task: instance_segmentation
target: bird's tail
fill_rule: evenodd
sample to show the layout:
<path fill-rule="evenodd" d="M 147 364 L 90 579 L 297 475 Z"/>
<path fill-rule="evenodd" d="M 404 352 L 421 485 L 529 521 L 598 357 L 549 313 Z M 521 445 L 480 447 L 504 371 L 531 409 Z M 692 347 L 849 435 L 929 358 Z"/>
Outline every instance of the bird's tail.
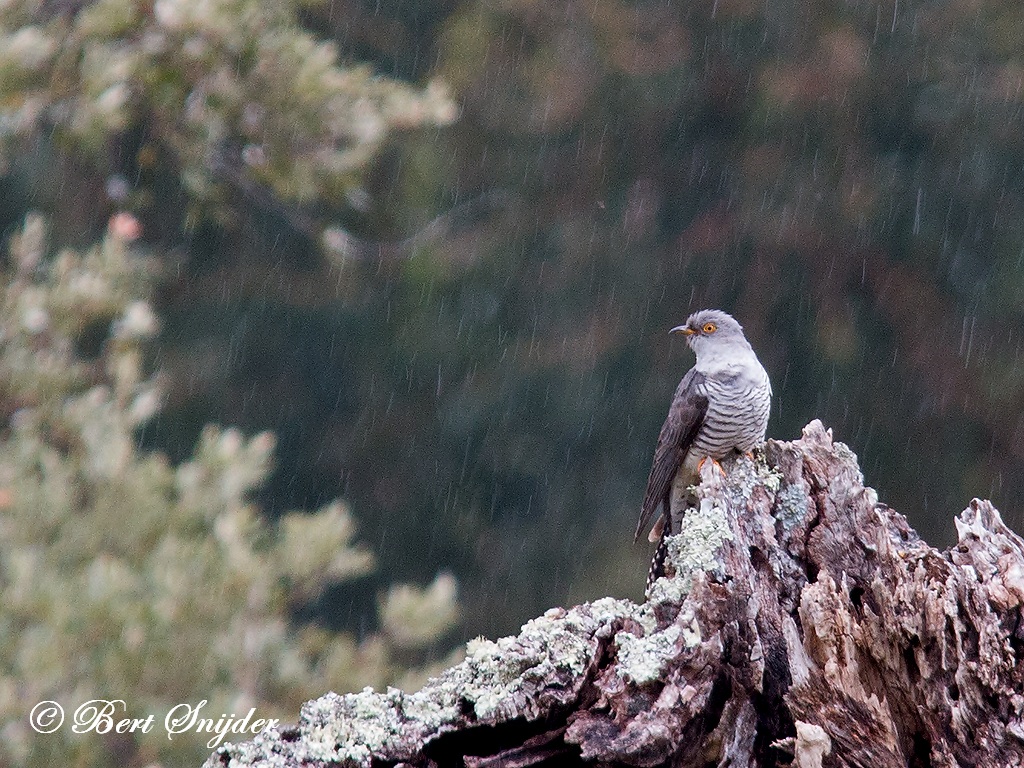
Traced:
<path fill-rule="evenodd" d="M 645 594 L 648 593 L 656 580 L 666 575 L 665 570 L 665 563 L 667 558 L 668 550 L 667 544 L 668 526 L 664 526 L 666 530 L 663 531 L 657 547 L 652 558 L 647 577 L 645 588 Z"/>

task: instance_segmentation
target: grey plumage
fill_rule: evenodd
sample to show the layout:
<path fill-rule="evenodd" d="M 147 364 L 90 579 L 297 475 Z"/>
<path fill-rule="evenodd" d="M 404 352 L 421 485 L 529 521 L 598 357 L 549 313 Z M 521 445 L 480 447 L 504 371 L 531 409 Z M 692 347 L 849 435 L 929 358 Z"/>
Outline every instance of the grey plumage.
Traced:
<path fill-rule="evenodd" d="M 687 486 L 696 483 L 699 463 L 703 458 L 722 459 L 734 451 L 748 452 L 763 443 L 770 410 L 771 387 L 768 375 L 744 335 L 740 324 L 727 313 L 717 310 L 702 310 L 691 315 L 684 324 L 672 329 L 672 333 L 683 333 L 696 355 L 696 364 L 680 381 L 658 440 L 635 534 L 634 541 L 660 509 L 661 516 L 651 533 L 653 540 L 663 539 L 668 532 L 669 501 L 673 486 Z M 657 553 L 651 575 L 660 565 Z"/>

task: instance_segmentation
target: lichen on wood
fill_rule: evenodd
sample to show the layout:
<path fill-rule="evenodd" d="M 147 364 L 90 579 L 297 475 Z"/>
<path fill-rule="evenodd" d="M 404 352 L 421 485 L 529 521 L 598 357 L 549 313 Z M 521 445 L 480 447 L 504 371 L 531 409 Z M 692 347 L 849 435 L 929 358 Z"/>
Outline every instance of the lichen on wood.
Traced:
<path fill-rule="evenodd" d="M 470 642 L 466 659 L 417 692 L 330 694 L 303 706 L 298 725 L 269 731 L 249 742 L 222 747 L 206 765 L 411 765 L 524 766 L 538 763 L 651 766 L 1011 766 L 1024 764 L 1024 668 L 1019 661 L 1024 645 L 1024 541 L 1005 526 L 991 503 L 975 499 L 956 521 L 959 543 L 943 552 L 928 545 L 864 483 L 854 455 L 816 420 L 793 442 L 768 441 L 762 456 L 726 462 L 726 475 L 706 466 L 693 508 L 678 517 L 680 530 L 670 541 L 667 576 L 654 582 L 643 605 L 607 598 L 568 609 L 554 609 L 527 624 L 518 637 Z"/>

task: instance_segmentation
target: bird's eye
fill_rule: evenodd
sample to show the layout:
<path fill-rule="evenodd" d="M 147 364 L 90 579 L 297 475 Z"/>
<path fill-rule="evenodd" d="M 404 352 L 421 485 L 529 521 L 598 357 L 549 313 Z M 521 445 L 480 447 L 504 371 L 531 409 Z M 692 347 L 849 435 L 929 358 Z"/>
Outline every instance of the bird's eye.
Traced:
<path fill-rule="evenodd" d="M 704 324 L 702 328 L 702 332 L 709 334 L 714 333 L 717 329 L 717 324 L 709 322 Z"/>

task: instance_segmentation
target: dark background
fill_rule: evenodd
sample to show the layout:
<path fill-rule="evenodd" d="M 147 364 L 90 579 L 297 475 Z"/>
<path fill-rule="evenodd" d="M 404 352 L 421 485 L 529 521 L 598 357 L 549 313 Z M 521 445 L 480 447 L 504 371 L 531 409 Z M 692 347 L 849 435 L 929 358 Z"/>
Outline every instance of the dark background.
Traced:
<path fill-rule="evenodd" d="M 1016 529 L 1024 528 L 1024 376 L 1020 344 L 1024 326 L 1024 7 L 1018 2 L 863 0 L 648 2 L 607 0 L 352 2 L 312 5 L 303 19 L 308 28 L 337 41 L 345 59 L 417 84 L 437 75 L 448 82 L 462 111 L 452 126 L 397 135 L 365 176 L 366 207 L 334 205 L 331 214 L 364 244 L 345 262 L 329 259 L 274 201 L 230 200 L 237 217 L 185 226 L 186 198 L 169 157 L 142 171 L 133 160 L 150 139 L 145 123 L 132 128 L 98 165 L 43 137 L 3 180 L 0 214 L 8 233 L 32 207 L 50 212 L 64 241 L 91 242 L 117 207 L 102 192 L 113 171 L 154 192 L 135 212 L 169 265 L 158 302 L 165 323 L 153 359 L 168 375 L 168 407 L 139 437 L 144 444 L 185 458 L 206 421 L 274 431 L 279 439 L 277 473 L 261 499 L 269 514 L 347 499 L 381 565 L 375 576 L 324 598 L 321 617 L 337 626 L 366 626 L 376 592 L 395 580 L 426 581 L 446 567 L 458 574 L 465 610 L 464 635 L 507 633 L 548 607 L 606 595 L 640 597 L 650 548 L 630 541 L 655 439 L 674 387 L 693 356 L 666 332 L 697 308 L 720 307 L 736 315 L 772 377 L 775 394 L 769 436 L 791 440 L 810 419 L 819 418 L 858 453 L 867 480 L 934 545 L 953 540 L 952 517 L 974 496 L 991 497 Z"/>

